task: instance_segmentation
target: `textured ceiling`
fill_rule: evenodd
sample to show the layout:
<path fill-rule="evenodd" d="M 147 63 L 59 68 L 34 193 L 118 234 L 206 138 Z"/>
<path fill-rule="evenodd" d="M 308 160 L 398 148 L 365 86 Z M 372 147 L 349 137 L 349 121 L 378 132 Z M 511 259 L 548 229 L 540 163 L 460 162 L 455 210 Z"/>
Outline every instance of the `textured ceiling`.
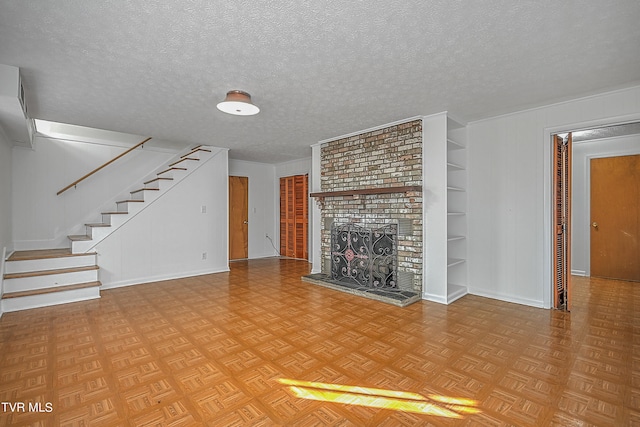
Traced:
<path fill-rule="evenodd" d="M 447 110 L 467 122 L 502 113 L 637 83 L 640 78 L 640 8 L 639 0 L 436 1 L 414 0 L 219 1 L 95 0 L 0 0 L 0 63 L 20 67 L 27 92 L 27 103 L 34 118 L 149 136 L 191 144 L 204 143 L 230 148 L 230 158 L 273 163 L 310 156 L 310 145 L 324 139 L 405 118 Z M 235 117 L 220 112 L 214 107 L 231 88 L 247 91 L 262 111 L 255 117 Z"/>

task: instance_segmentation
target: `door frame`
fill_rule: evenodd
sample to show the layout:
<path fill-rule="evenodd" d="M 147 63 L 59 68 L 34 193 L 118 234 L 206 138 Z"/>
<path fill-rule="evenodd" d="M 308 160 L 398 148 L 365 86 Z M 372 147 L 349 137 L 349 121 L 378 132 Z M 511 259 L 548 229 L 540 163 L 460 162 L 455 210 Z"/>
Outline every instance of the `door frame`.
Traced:
<path fill-rule="evenodd" d="M 630 123 L 640 121 L 640 114 L 633 114 L 631 115 L 619 116 L 554 126 L 544 128 L 543 163 L 544 184 L 543 182 L 544 202 L 543 231 L 542 243 L 543 241 L 543 270 L 542 285 L 543 307 L 548 309 L 553 308 L 553 296 L 554 278 L 553 259 L 554 243 L 553 238 L 554 210 L 553 208 L 555 195 L 553 185 L 553 135 L 561 133 L 566 133 L 589 129 Z"/>

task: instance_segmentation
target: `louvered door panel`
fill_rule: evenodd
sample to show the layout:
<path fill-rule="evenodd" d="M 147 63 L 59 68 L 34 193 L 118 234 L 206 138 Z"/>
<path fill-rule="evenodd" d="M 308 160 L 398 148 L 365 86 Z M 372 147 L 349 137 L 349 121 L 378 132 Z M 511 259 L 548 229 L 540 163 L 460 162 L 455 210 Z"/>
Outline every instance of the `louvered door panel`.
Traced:
<path fill-rule="evenodd" d="M 280 251 L 281 255 L 290 257 L 308 259 L 308 175 L 297 175 L 295 176 L 280 178 L 280 200 L 281 204 L 280 211 Z"/>
<path fill-rule="evenodd" d="M 553 147 L 554 145 L 554 210 L 553 214 L 554 226 L 554 252 L 553 256 L 554 268 L 554 308 L 569 311 L 571 306 L 570 265 L 570 246 L 571 190 L 571 133 L 564 139 L 558 135 L 554 135 Z"/>

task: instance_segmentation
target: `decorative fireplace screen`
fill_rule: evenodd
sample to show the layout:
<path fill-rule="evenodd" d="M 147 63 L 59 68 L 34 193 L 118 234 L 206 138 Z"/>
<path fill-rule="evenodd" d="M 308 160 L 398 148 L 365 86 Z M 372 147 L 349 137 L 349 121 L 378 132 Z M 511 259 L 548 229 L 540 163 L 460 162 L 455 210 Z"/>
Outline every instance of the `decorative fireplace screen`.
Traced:
<path fill-rule="evenodd" d="M 331 279 L 340 282 L 345 282 L 367 287 L 380 288 L 397 288 L 396 270 L 397 264 L 397 240 L 398 228 L 397 224 L 389 224 L 375 229 L 367 228 L 353 224 L 338 224 L 334 223 L 331 228 Z"/>

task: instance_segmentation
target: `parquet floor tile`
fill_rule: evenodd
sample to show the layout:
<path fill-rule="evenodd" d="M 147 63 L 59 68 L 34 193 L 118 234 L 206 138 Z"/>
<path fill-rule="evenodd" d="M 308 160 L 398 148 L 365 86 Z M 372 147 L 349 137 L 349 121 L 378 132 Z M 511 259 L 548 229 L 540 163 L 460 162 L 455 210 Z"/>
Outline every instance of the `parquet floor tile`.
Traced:
<path fill-rule="evenodd" d="M 575 277 L 573 313 L 544 310 L 468 295 L 449 306 L 422 301 L 403 309 L 305 283 L 300 280 L 310 267 L 303 261 L 275 258 L 231 263 L 231 272 L 152 283 L 104 291 L 98 300 L 4 314 L 0 324 L 0 426 L 479 426 L 640 426 L 640 285 L 635 283 Z"/>

